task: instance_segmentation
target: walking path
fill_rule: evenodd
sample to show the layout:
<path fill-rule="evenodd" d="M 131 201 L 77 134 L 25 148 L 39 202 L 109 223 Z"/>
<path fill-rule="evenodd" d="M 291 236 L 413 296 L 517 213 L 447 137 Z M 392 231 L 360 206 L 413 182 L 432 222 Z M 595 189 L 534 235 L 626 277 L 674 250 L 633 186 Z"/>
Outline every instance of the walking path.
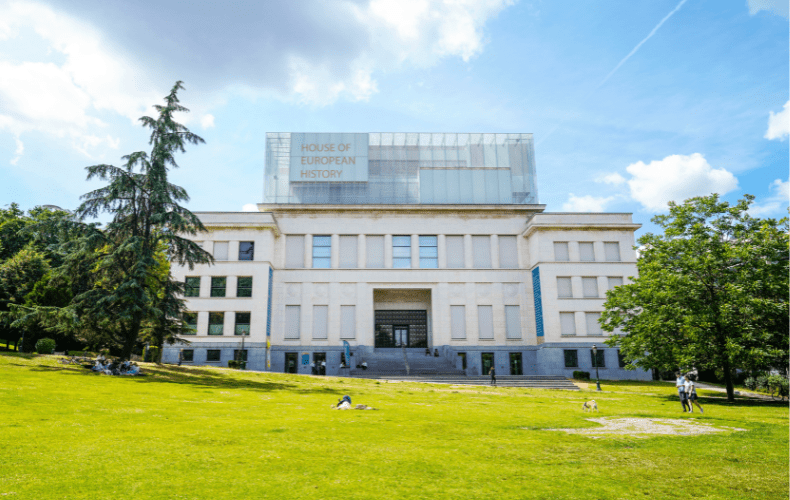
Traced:
<path fill-rule="evenodd" d="M 773 400 L 769 395 L 748 391 L 737 390 L 733 392 L 736 396 L 740 396 L 747 397 L 764 400 Z M 694 382 L 694 383 L 698 389 L 702 389 L 709 390 L 717 392 L 726 393 L 726 388 L 699 382 Z"/>

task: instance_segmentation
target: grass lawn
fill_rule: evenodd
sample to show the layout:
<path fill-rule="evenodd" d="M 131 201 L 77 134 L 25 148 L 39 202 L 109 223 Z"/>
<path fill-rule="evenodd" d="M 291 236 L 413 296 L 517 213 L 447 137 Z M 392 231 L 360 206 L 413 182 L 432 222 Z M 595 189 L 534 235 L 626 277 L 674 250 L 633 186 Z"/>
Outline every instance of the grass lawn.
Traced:
<path fill-rule="evenodd" d="M 720 393 L 698 390 L 705 413 L 683 414 L 672 383 L 602 382 L 603 393 L 596 393 L 594 383 L 580 392 L 449 386 L 241 372 L 224 369 L 143 365 L 146 375 L 138 378 L 96 375 L 80 367 L 60 365 L 55 357 L 0 353 L 0 497 L 18 499 L 276 499 L 305 498 L 372 499 L 415 498 L 438 499 L 508 498 L 617 499 L 788 499 L 788 404 L 744 399 L 729 405 Z M 692 436 L 588 436 L 545 429 L 601 427 L 580 410 L 583 401 L 595 398 L 601 411 L 593 417 L 638 417 L 683 419 L 742 430 Z M 380 411 L 335 411 L 329 407 L 345 394 Z"/>

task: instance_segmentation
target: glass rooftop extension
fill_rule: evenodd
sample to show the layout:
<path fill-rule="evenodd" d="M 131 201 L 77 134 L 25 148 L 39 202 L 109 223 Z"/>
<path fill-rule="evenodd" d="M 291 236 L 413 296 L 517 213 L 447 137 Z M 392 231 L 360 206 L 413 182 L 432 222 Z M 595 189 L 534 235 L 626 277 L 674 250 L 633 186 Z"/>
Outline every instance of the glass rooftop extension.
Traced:
<path fill-rule="evenodd" d="M 267 133 L 264 190 L 264 203 L 279 204 L 350 204 L 358 205 L 407 204 L 538 204 L 532 134 L 428 133 Z"/>

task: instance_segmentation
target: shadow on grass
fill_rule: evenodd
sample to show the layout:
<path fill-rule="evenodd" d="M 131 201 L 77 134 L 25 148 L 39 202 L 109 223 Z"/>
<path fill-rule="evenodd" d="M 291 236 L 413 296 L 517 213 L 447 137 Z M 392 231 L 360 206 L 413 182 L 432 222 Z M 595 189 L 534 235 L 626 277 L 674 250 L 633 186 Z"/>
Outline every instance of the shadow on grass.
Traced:
<path fill-rule="evenodd" d="M 746 396 L 736 396 L 735 402 L 729 402 L 724 393 L 720 396 L 711 396 L 699 397 L 698 401 L 704 409 L 706 405 L 715 406 L 738 407 L 788 407 L 788 402 L 768 399 L 753 398 Z M 680 405 L 680 398 L 676 395 L 663 396 L 666 401 L 675 403 Z"/>

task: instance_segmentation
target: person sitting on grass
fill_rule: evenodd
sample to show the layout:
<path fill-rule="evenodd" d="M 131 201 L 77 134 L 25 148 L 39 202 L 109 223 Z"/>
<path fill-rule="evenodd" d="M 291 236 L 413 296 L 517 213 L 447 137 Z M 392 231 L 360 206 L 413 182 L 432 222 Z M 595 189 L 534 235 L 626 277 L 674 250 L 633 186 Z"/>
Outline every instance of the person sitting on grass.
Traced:
<path fill-rule="evenodd" d="M 339 399 L 337 405 L 332 408 L 341 409 L 350 409 L 351 407 L 351 400 L 350 396 L 346 395 L 342 397 L 344 398 Z"/>

